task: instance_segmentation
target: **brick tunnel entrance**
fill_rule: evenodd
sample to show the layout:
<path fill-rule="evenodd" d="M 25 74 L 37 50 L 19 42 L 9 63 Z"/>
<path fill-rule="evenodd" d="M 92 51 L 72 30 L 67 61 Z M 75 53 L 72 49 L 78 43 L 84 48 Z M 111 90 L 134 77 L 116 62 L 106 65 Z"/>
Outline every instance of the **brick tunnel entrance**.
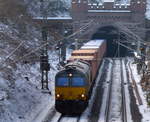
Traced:
<path fill-rule="evenodd" d="M 93 34 L 92 39 L 103 39 L 107 40 L 107 50 L 106 57 L 125 57 L 127 54 L 127 49 L 125 47 L 121 46 L 119 46 L 117 42 L 114 41 L 117 40 L 123 41 L 125 40 L 125 36 L 123 34 L 119 34 L 118 31 L 118 29 L 113 26 L 105 26 L 100 28 L 99 28 L 95 34 Z M 123 43 L 126 45 L 128 44 Z"/>

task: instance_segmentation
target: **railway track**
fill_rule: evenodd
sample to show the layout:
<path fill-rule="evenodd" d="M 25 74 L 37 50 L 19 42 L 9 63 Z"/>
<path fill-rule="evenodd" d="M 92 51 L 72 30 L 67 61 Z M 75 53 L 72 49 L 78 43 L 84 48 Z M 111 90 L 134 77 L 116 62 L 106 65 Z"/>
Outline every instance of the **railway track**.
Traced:
<path fill-rule="evenodd" d="M 123 71 L 123 63 L 124 63 L 122 59 L 121 61 L 121 86 L 122 90 L 121 88 L 122 100 L 122 120 L 123 122 L 127 122 L 127 115 L 126 104 L 126 100 L 125 89 L 124 85 L 125 85 Z"/>
<path fill-rule="evenodd" d="M 135 80 L 133 76 L 133 73 L 131 68 L 131 64 L 129 64 L 129 68 L 131 75 L 132 82 L 135 93 L 136 97 L 138 101 L 139 105 L 143 105 L 143 103 L 139 93 L 137 85 Z"/>
<path fill-rule="evenodd" d="M 109 84 L 109 88 L 107 94 L 108 92 L 107 97 L 107 105 L 105 111 L 105 122 L 109 122 L 110 106 L 111 102 L 111 98 L 112 86 L 112 81 L 113 77 L 112 79 L 113 75 L 113 69 L 114 65 L 114 61 L 113 59 L 111 70 L 111 77 L 110 75 L 111 79 Z"/>
<path fill-rule="evenodd" d="M 113 63 L 111 70 L 112 74 L 111 72 L 111 78 L 108 88 L 107 97 L 107 101 L 105 102 L 107 102 L 105 111 L 105 115 L 104 122 L 118 121 L 127 122 L 127 117 L 126 112 L 127 114 L 126 107 L 126 100 L 124 84 L 123 66 L 123 62 L 122 60 L 118 61 L 115 59 L 114 58 Z M 118 105 L 117 111 L 118 110 L 120 110 L 120 113 L 119 112 L 115 112 L 117 113 L 115 116 L 115 113 L 112 111 L 114 111 L 114 107 L 117 107 L 114 104 L 116 103 L 113 101 L 113 97 L 117 98 L 118 100 L 121 95 L 121 100 L 119 104 Z M 120 95 L 118 93 L 116 96 L 116 93 L 114 89 L 114 85 L 117 84 L 118 84 L 118 88 L 120 92 Z M 117 118 L 117 115 L 117 114 L 121 114 L 120 115 L 120 118 Z M 115 67 L 119 67 L 118 69 Z M 119 78 L 120 75 L 120 80 Z M 120 71 L 119 69 L 120 67 Z M 117 75 L 116 73 L 117 71 Z M 117 65 L 119 66 L 116 66 Z"/>
<path fill-rule="evenodd" d="M 93 94 L 94 94 L 94 97 L 92 97 L 92 101 L 91 101 L 89 106 L 87 108 L 87 112 L 86 110 L 85 115 L 83 114 L 80 115 L 82 116 L 69 116 L 63 115 L 57 112 L 54 112 L 52 116 L 47 119 L 49 121 L 43 121 L 45 122 L 113 122 L 111 121 L 120 122 L 127 122 L 127 118 L 126 101 L 126 94 L 125 90 L 127 90 L 128 89 L 123 87 L 127 84 L 127 75 L 124 75 L 126 71 L 126 67 L 124 63 L 123 59 L 118 59 L 114 58 L 116 59 L 109 59 L 104 61 L 104 65 L 102 69 L 101 67 L 101 72 L 98 76 L 98 80 L 97 80 Z M 101 121 L 100 110 L 102 107 L 104 110 L 103 115 L 104 119 L 105 120 Z M 102 104 L 103 99 L 105 99 L 106 97 L 106 102 L 104 106 Z M 117 110 L 114 110 L 114 107 L 117 107 Z M 103 86 L 104 83 L 107 87 L 107 88 Z M 107 89 L 106 95 L 104 91 Z M 118 103 L 114 103 L 117 101 L 119 101 Z M 105 98 L 102 97 L 106 96 L 105 97 Z M 125 83 L 123 82 L 126 81 Z M 114 100 L 115 98 L 115 102 Z"/>
<path fill-rule="evenodd" d="M 138 107 L 137 102 L 137 100 L 140 106 L 140 97 L 138 100 L 138 97 L 136 96 L 138 96 L 134 87 L 133 86 L 134 83 L 132 82 L 135 82 L 131 68 L 130 64 L 131 62 L 132 61 L 128 59 L 127 58 L 125 62 L 126 64 L 126 70 L 127 74 L 128 88 L 130 96 L 129 95 L 130 100 L 130 104 L 129 107 L 131 110 L 130 114 L 132 117 L 133 122 L 141 122 L 142 120 L 142 116 L 140 112 Z"/>
<path fill-rule="evenodd" d="M 96 91 L 92 93 L 93 95 L 93 97 L 90 97 L 94 100 L 93 101 L 90 111 L 89 112 L 90 117 L 89 115 L 89 121 L 87 122 L 97 122 L 99 118 L 100 109 L 102 105 L 102 98 L 103 100 L 102 96 L 103 98 L 104 89 L 103 85 L 106 81 L 107 73 L 109 69 L 109 67 L 108 67 L 111 61 L 109 59 L 105 59 L 104 61 L 104 65 L 101 70 L 101 72 L 97 77 L 96 83 L 95 86 L 95 90 L 93 91 Z"/>
<path fill-rule="evenodd" d="M 57 122 L 79 122 L 80 118 L 80 116 L 71 116 L 61 115 Z"/>

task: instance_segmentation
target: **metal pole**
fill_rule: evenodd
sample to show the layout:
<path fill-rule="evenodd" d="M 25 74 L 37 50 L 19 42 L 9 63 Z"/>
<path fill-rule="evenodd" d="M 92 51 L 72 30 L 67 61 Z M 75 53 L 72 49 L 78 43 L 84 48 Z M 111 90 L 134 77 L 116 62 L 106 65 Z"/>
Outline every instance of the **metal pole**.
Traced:
<path fill-rule="evenodd" d="M 140 47 L 140 41 L 138 39 L 137 46 L 137 50 L 138 54 L 140 54 L 141 56 Z"/>
<path fill-rule="evenodd" d="M 120 57 L 120 31 L 118 37 L 118 43 L 119 41 L 118 46 L 118 57 Z"/>
<path fill-rule="evenodd" d="M 118 57 L 120 57 L 120 46 L 118 42 Z"/>
<path fill-rule="evenodd" d="M 78 39 L 75 39 L 75 48 L 77 51 L 78 47 Z"/>
<path fill-rule="evenodd" d="M 46 44 L 46 46 L 45 46 L 41 49 L 40 64 L 41 72 L 42 76 L 41 77 L 42 89 L 47 90 L 49 90 L 48 85 L 48 71 L 50 70 L 50 66 L 48 62 L 48 47 L 47 42 L 48 44 L 47 39 L 47 33 L 48 35 L 47 30 L 47 26 L 46 28 L 47 24 L 47 13 L 44 12 L 44 2 L 45 1 L 41 0 L 41 13 L 43 17 L 43 23 L 42 23 L 43 25 L 41 29 L 42 31 L 42 39 L 41 44 L 44 45 Z"/>

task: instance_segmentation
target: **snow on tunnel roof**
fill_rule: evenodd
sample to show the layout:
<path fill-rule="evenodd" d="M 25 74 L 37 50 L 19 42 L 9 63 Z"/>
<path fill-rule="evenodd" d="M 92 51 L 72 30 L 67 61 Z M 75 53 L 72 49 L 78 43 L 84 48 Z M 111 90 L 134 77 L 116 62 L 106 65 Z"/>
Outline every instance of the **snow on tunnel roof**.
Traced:
<path fill-rule="evenodd" d="M 114 2 L 114 0 L 103 0 L 103 2 Z"/>
<path fill-rule="evenodd" d="M 72 17 L 68 16 L 64 16 L 66 17 L 47 17 L 47 20 L 72 20 Z M 44 17 L 35 17 L 32 19 L 37 19 L 42 20 L 43 18 Z M 44 18 L 44 19 L 45 19 L 46 18 Z"/>
<path fill-rule="evenodd" d="M 99 46 L 106 40 L 92 40 L 84 44 L 81 48 L 82 49 L 86 49 L 89 48 L 87 49 L 99 48 Z"/>
<path fill-rule="evenodd" d="M 130 13 L 132 11 L 128 10 L 88 10 L 88 12 L 96 13 L 100 12 L 105 13 L 111 12 L 112 13 Z"/>

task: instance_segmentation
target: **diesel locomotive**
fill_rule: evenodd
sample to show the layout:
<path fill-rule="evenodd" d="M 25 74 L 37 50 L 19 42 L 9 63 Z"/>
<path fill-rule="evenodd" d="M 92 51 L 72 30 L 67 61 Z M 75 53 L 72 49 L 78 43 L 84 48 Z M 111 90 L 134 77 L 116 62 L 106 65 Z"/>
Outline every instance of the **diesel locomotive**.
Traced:
<path fill-rule="evenodd" d="M 88 105 L 88 101 L 90 97 L 92 89 L 93 84 L 96 77 L 97 71 L 104 56 L 106 51 L 106 40 L 92 40 L 85 44 L 78 50 L 73 51 L 71 56 L 69 60 L 66 62 L 68 62 L 64 67 L 64 68 L 57 73 L 55 77 L 55 107 L 58 112 L 65 114 L 79 114 L 83 112 L 87 106 Z"/>

